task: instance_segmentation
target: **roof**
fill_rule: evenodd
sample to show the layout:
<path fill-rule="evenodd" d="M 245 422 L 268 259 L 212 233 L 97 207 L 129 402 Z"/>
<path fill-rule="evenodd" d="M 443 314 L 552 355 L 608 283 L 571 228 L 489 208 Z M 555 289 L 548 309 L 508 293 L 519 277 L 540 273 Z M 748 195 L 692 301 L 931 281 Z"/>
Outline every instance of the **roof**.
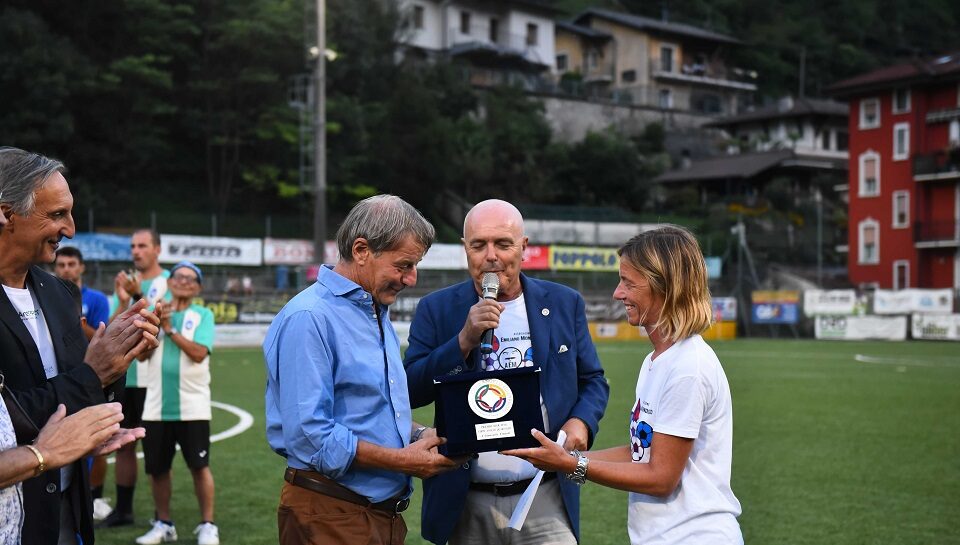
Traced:
<path fill-rule="evenodd" d="M 900 84 L 930 81 L 934 81 L 939 79 L 952 80 L 960 79 L 960 51 L 952 54 L 923 59 L 915 59 L 899 64 L 885 67 L 837 82 L 827 87 L 829 93 L 838 96 L 847 96 L 870 90 L 886 88 Z"/>
<path fill-rule="evenodd" d="M 610 10 L 595 8 L 591 8 L 582 12 L 574 18 L 574 23 L 580 24 L 592 17 L 597 17 L 641 30 L 655 31 L 715 42 L 733 44 L 743 44 L 740 40 L 727 35 L 714 32 L 690 25 L 670 22 Z"/>
<path fill-rule="evenodd" d="M 565 30 L 572 33 L 578 34 L 585 37 L 595 39 L 611 39 L 612 35 L 606 32 L 569 22 L 557 21 L 555 24 L 556 29 Z"/>
<path fill-rule="evenodd" d="M 789 100 L 790 104 L 787 108 L 782 101 L 740 114 L 721 118 L 702 125 L 706 127 L 725 127 L 768 120 L 798 117 L 829 116 L 846 118 L 850 112 L 847 104 L 829 99 L 803 98 L 797 98 Z"/>
<path fill-rule="evenodd" d="M 828 159 L 797 154 L 794 150 L 787 149 L 722 156 L 695 161 L 690 164 L 689 168 L 674 170 L 663 174 L 654 179 L 654 183 L 666 183 L 736 179 L 748 179 L 775 167 L 799 167 L 825 169 L 846 169 L 846 159 Z"/>
<path fill-rule="evenodd" d="M 453 45 L 448 51 L 452 57 L 466 57 L 471 59 L 475 62 L 504 68 L 512 66 L 518 68 L 533 68 L 539 70 L 548 69 L 549 65 L 539 61 L 528 58 L 522 51 L 498 44 L 478 41 L 472 41 Z"/>

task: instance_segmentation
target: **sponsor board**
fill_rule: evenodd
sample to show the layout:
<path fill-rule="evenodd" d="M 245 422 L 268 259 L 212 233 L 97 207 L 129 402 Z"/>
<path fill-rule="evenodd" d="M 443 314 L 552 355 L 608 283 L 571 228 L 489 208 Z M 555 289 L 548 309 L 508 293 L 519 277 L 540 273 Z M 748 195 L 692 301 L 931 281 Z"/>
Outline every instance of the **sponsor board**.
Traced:
<path fill-rule="evenodd" d="M 251 239 L 161 234 L 161 246 L 160 263 L 176 263 L 183 260 L 187 260 L 197 264 L 242 265 L 249 266 L 260 266 L 262 261 L 263 239 Z"/>
<path fill-rule="evenodd" d="M 737 300 L 733 297 L 712 297 L 712 303 L 714 320 L 718 322 L 723 321 L 735 321 L 737 318 Z"/>
<path fill-rule="evenodd" d="M 907 316 L 886 317 L 876 316 L 830 316 L 822 315 L 815 318 L 815 338 L 820 339 L 849 340 L 905 340 L 907 333 Z"/>
<path fill-rule="evenodd" d="M 528 245 L 523 253 L 523 270 L 548 270 L 550 267 L 550 247 L 542 245 Z"/>
<path fill-rule="evenodd" d="M 60 245 L 74 247 L 80 250 L 85 261 L 130 261 L 131 257 L 130 242 L 132 238 L 128 235 L 121 235 L 90 233 L 76 233 L 73 239 L 63 239 Z"/>
<path fill-rule="evenodd" d="M 953 310 L 953 294 L 951 289 L 907 289 L 895 291 L 878 289 L 874 293 L 874 314 L 910 314 L 914 313 L 937 314 L 950 314 Z"/>
<path fill-rule="evenodd" d="M 805 316 L 810 317 L 821 315 L 849 315 L 854 314 L 857 298 L 855 290 L 804 290 L 804 304 L 803 304 Z"/>
<path fill-rule="evenodd" d="M 956 341 L 960 340 L 960 314 L 913 314 L 911 320 L 911 337 L 915 339 L 936 340 L 947 340 Z"/>
<path fill-rule="evenodd" d="M 264 241 L 263 254 L 264 264 L 269 265 L 282 264 L 297 265 L 314 263 L 314 246 L 312 241 L 301 239 L 282 239 L 266 238 Z"/>
<path fill-rule="evenodd" d="M 611 248 L 581 247 L 569 246 L 550 246 L 550 265 L 551 270 L 566 271 L 610 271 L 615 272 L 619 270 L 619 257 L 617 253 L 617 249 Z"/>

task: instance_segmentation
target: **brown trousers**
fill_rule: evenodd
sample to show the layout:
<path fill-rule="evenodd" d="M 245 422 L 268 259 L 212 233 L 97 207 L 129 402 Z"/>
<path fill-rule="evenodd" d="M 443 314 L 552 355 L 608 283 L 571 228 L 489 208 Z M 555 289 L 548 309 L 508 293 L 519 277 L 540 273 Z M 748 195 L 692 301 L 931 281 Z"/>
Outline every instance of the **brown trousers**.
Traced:
<path fill-rule="evenodd" d="M 278 513 L 279 545 L 403 545 L 407 528 L 401 515 L 395 515 L 358 505 L 295 486 L 285 482 L 282 489 Z"/>

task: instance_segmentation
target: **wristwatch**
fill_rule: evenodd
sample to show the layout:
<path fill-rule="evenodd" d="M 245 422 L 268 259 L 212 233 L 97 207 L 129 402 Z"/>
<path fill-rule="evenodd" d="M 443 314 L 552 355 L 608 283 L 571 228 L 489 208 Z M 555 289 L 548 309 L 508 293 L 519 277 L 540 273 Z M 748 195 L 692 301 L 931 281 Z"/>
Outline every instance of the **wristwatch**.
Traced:
<path fill-rule="evenodd" d="M 418 441 L 422 436 L 427 427 L 423 426 L 416 428 L 411 437 L 411 443 Z"/>
<path fill-rule="evenodd" d="M 175 328 L 171 327 L 168 333 L 167 331 L 166 334 L 167 336 L 171 336 L 177 334 L 178 334 L 178 330 Z"/>
<path fill-rule="evenodd" d="M 574 472 L 567 475 L 567 478 L 579 485 L 585 484 L 589 461 L 590 460 L 578 450 L 573 450 L 570 454 L 577 459 L 577 464 Z"/>

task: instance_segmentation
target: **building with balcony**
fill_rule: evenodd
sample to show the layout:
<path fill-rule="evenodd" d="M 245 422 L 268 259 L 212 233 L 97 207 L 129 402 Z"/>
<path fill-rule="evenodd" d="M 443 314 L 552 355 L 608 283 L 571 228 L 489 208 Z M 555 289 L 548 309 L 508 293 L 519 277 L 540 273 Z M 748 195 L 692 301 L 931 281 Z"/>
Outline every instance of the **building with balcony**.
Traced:
<path fill-rule="evenodd" d="M 861 286 L 898 289 L 911 287 L 960 289 L 960 57 L 959 53 L 927 59 L 919 59 L 865 73 L 833 84 L 827 91 L 849 103 L 849 243 L 848 268 L 850 281 Z"/>
<path fill-rule="evenodd" d="M 405 24 L 400 38 L 402 54 L 432 58 L 440 56 L 463 62 L 472 83 L 477 85 L 518 84 L 530 88 L 537 87 L 539 75 L 553 71 L 555 65 L 554 18 L 558 11 L 543 0 L 399 0 L 400 11 Z"/>
<path fill-rule="evenodd" d="M 603 9 L 588 9 L 576 16 L 571 23 L 578 27 L 587 27 L 599 35 L 592 43 L 599 43 L 599 36 L 611 36 L 610 44 L 604 46 L 604 59 L 611 57 L 609 88 L 624 101 L 639 105 L 711 115 L 727 115 L 741 111 L 751 104 L 756 90 L 755 73 L 729 67 L 726 61 L 728 49 L 742 45 L 736 38 L 689 25 L 669 22 Z M 564 27 L 561 32 L 568 32 L 570 27 Z"/>

